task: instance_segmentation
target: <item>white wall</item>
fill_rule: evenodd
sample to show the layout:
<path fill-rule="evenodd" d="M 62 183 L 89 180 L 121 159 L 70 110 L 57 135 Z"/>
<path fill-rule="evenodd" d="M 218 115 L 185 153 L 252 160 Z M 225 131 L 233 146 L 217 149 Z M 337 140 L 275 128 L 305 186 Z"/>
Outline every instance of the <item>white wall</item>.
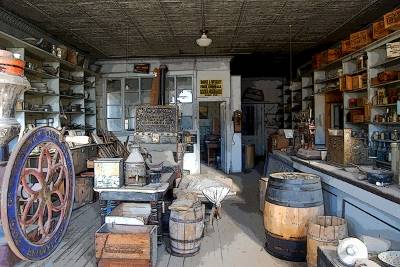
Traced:
<path fill-rule="evenodd" d="M 235 173 L 242 171 L 242 133 L 233 133 L 233 123 L 231 130 L 233 134 L 232 139 L 227 141 L 231 143 L 231 153 L 228 152 L 228 158 L 231 158 L 231 172 Z M 231 76 L 231 108 L 232 112 L 236 110 L 241 110 L 241 98 L 239 93 L 241 89 L 241 76 Z"/>
<path fill-rule="evenodd" d="M 97 89 L 96 96 L 98 100 L 98 125 L 105 125 L 105 114 L 103 94 L 105 87 L 105 78 L 122 78 L 139 76 L 143 75 L 133 73 L 133 67 L 135 63 L 149 63 L 151 71 L 162 64 L 167 65 L 170 75 L 193 75 L 194 81 L 194 90 L 193 95 L 194 99 L 193 108 L 195 130 L 198 131 L 198 101 L 224 101 L 227 103 L 226 107 L 226 131 L 227 149 L 226 147 L 227 170 L 230 171 L 232 165 L 237 165 L 231 162 L 232 154 L 233 127 L 232 120 L 232 111 L 240 108 L 240 80 L 235 80 L 237 84 L 233 85 L 235 93 L 231 95 L 230 57 L 193 57 L 191 58 L 139 58 L 124 60 L 100 60 L 95 63 L 103 66 L 101 70 L 103 80 L 99 82 Z M 223 97 L 199 97 L 198 92 L 199 84 L 201 79 L 217 79 L 223 81 Z M 195 153 L 185 155 L 184 164 L 184 169 L 190 169 L 191 173 L 196 173 L 200 172 L 200 155 L 199 146 L 195 146 Z M 235 108 L 231 105 L 235 102 Z M 235 147 L 237 151 L 237 144 Z"/>

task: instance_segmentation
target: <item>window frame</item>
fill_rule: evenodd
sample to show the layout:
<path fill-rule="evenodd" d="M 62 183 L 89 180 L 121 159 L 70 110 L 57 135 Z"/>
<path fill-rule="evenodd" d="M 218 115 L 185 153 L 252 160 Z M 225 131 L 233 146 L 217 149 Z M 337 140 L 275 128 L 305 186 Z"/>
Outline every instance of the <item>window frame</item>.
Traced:
<path fill-rule="evenodd" d="M 121 131 L 111 131 L 118 136 L 127 135 L 131 135 L 136 131 L 125 129 L 126 110 L 125 103 L 126 102 L 125 91 L 126 79 L 139 79 L 139 91 L 138 89 L 139 104 L 137 105 L 142 105 L 142 84 L 141 79 L 152 78 L 155 76 L 151 75 L 140 75 L 120 77 L 104 77 L 104 95 L 103 99 L 105 104 L 104 115 L 105 121 L 105 125 L 108 129 L 108 114 L 107 89 L 107 84 L 109 80 L 121 80 L 121 86 L 120 90 L 121 94 L 121 101 L 120 112 L 121 110 L 120 127 Z M 174 105 L 178 105 L 177 98 L 178 89 L 177 86 L 177 78 L 180 77 L 187 78 L 191 78 L 192 102 L 190 103 L 180 103 L 183 105 L 195 105 L 195 75 L 192 73 L 176 74 L 178 73 L 172 73 L 167 75 L 167 79 L 172 77 L 174 82 L 175 102 L 174 104 L 169 104 L 169 90 L 166 92 L 167 96 L 167 101 L 169 105 Z M 195 118 L 194 114 L 192 115 L 193 129 L 195 128 Z M 127 92 L 136 92 L 131 90 L 130 90 Z"/>

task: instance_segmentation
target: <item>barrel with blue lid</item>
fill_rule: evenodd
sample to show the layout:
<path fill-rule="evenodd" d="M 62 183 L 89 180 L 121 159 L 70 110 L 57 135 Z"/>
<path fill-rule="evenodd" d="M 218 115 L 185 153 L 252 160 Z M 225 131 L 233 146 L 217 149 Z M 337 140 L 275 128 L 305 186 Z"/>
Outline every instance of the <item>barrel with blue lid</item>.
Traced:
<path fill-rule="evenodd" d="M 313 174 L 292 172 L 272 173 L 269 178 L 265 199 L 264 214 L 264 224 L 267 240 L 264 248 L 272 255 L 285 260 L 294 261 L 305 261 L 307 244 L 307 230 L 308 222 L 317 216 L 324 215 L 323 197 L 322 192 L 321 180 L 319 176 Z"/>

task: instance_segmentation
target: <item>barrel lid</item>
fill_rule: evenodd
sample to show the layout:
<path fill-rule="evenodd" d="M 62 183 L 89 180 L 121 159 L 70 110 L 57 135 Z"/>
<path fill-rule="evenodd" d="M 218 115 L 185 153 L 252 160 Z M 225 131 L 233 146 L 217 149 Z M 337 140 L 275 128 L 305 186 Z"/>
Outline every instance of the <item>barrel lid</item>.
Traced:
<path fill-rule="evenodd" d="M 290 180 L 320 180 L 320 177 L 316 175 L 307 173 L 293 172 L 279 172 L 281 173 L 276 173 L 270 174 L 270 177 L 275 179 Z"/>

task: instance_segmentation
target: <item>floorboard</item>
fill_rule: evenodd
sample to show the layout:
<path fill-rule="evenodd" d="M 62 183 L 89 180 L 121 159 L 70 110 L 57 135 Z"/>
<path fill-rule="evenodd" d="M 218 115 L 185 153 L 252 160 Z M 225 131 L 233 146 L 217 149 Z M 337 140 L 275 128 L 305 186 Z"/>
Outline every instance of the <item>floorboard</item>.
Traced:
<path fill-rule="evenodd" d="M 157 267 L 193 267 L 197 266 L 240 267 L 291 266 L 298 267 L 307 265 L 303 263 L 297 263 L 282 261 L 269 255 L 263 248 L 265 238 L 262 214 L 259 210 L 258 189 L 258 181 L 259 175 L 255 170 L 249 173 L 232 176 L 235 183 L 241 190 L 235 198 L 224 202 L 221 212 L 222 218 L 206 228 L 200 251 L 196 256 L 186 258 L 171 256 L 165 249 L 165 244 L 158 247 L 158 256 Z M 72 266 L 96 266 L 94 243 L 94 232 L 100 227 L 99 206 L 96 202 L 80 208 L 73 212 L 68 230 L 56 252 L 49 259 L 38 263 L 21 262 L 16 266 L 53 266 L 57 267 Z"/>

